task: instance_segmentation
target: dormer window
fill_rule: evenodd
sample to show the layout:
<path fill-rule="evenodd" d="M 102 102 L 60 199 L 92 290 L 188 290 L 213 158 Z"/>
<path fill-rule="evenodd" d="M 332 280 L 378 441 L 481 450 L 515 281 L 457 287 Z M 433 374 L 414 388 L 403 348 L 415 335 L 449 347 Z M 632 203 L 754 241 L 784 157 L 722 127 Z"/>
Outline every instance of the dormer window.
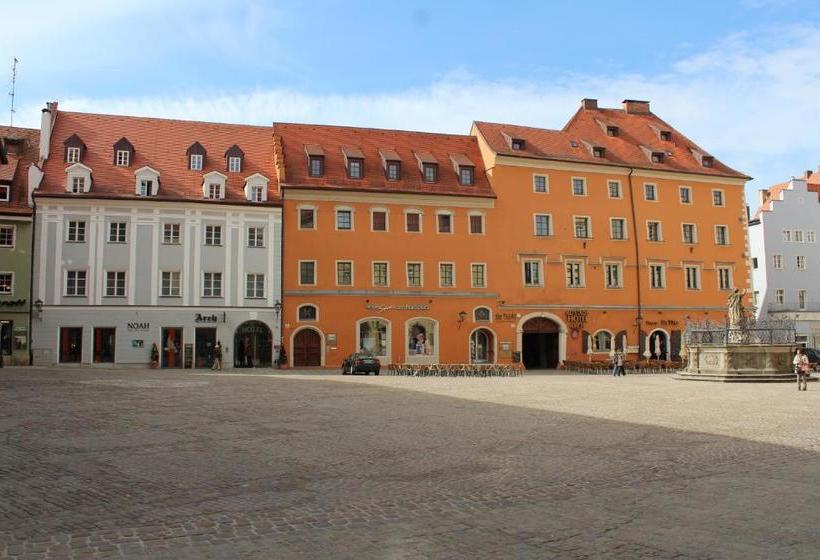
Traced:
<path fill-rule="evenodd" d="M 130 165 L 130 153 L 126 150 L 116 150 L 116 165 L 119 166 L 126 166 L 126 167 Z"/>
<path fill-rule="evenodd" d="M 73 134 L 64 141 L 65 149 L 65 162 L 70 164 L 81 163 L 84 155 L 85 145 L 81 139 L 77 134 Z"/>
<path fill-rule="evenodd" d="M 396 181 L 400 180 L 401 176 L 401 161 L 387 161 L 386 164 L 386 178 L 391 181 Z"/>
<path fill-rule="evenodd" d="M 305 150 L 308 160 L 308 175 L 311 177 L 322 177 L 324 174 L 324 152 L 321 146 L 317 145 L 305 145 Z"/>
<path fill-rule="evenodd" d="M 228 159 L 229 163 L 228 168 L 229 172 L 241 172 L 241 158 L 237 157 L 231 157 Z"/>
<path fill-rule="evenodd" d="M 343 147 L 342 152 L 344 157 L 347 170 L 347 177 L 353 179 L 359 179 L 363 178 L 364 155 L 361 150 L 355 147 Z"/>
<path fill-rule="evenodd" d="M 126 167 L 130 166 L 133 160 L 134 147 L 124 136 L 113 145 L 114 153 L 114 165 L 122 167 Z"/>
<path fill-rule="evenodd" d="M 136 185 L 135 190 L 136 196 L 147 197 L 154 196 L 157 194 L 159 185 L 159 172 L 150 167 L 146 166 L 135 171 Z"/>
<path fill-rule="evenodd" d="M 652 164 L 653 163 L 663 163 L 665 159 L 665 153 L 663 152 L 652 152 L 651 157 Z"/>
<path fill-rule="evenodd" d="M 470 166 L 459 166 L 459 184 L 463 186 L 468 186 L 474 184 L 474 167 Z"/>
<path fill-rule="evenodd" d="M 207 198 L 212 199 L 218 199 L 222 198 L 221 195 L 221 185 L 217 183 L 210 183 L 208 186 L 208 193 Z"/>
<path fill-rule="evenodd" d="M 671 141 L 672 139 L 672 135 L 671 131 L 666 130 L 662 130 L 660 131 L 659 132 L 659 136 L 662 141 Z"/>
<path fill-rule="evenodd" d="M 76 163 L 66 168 L 66 191 L 70 193 L 77 194 L 90 192 L 92 180 L 90 168 L 81 163 Z"/>
<path fill-rule="evenodd" d="M 607 136 L 612 137 L 618 137 L 619 135 L 619 127 L 610 125 L 606 127 L 606 130 Z"/>
<path fill-rule="evenodd" d="M 206 156 L 206 151 L 202 145 L 198 142 L 194 142 L 186 151 L 186 155 L 188 156 L 188 165 L 190 170 L 199 171 L 203 169 Z"/>
<path fill-rule="evenodd" d="M 202 170 L 203 166 L 203 155 L 197 154 L 190 154 L 189 168 L 192 170 Z"/>
<path fill-rule="evenodd" d="M 710 168 L 714 166 L 714 160 L 713 156 L 703 156 L 702 159 L 702 163 L 703 167 L 705 167 Z"/>
<path fill-rule="evenodd" d="M 72 177 L 71 183 L 70 192 L 75 193 L 81 193 L 85 192 L 85 177 L 78 177 L 74 176 L 76 177 Z"/>
<path fill-rule="evenodd" d="M 592 153 L 594 157 L 599 158 L 605 158 L 606 156 L 606 149 L 603 147 L 599 147 L 597 146 L 592 148 Z"/>
<path fill-rule="evenodd" d="M 67 147 L 66 152 L 66 163 L 76 163 L 80 162 L 80 147 Z"/>
<path fill-rule="evenodd" d="M 153 180 L 147 179 L 143 179 L 139 181 L 137 188 L 137 195 L 145 197 L 145 196 L 149 196 L 153 189 Z"/>
<path fill-rule="evenodd" d="M 267 201 L 267 192 L 269 180 L 263 174 L 256 173 L 247 178 L 246 177 L 244 190 L 246 199 L 251 202 L 255 202 L 259 203 Z"/>
<path fill-rule="evenodd" d="M 227 163 L 227 168 L 228 172 L 233 172 L 237 173 L 242 171 L 244 161 L 244 152 L 235 144 L 224 153 Z"/>
<path fill-rule="evenodd" d="M 526 142 L 524 139 L 516 138 L 511 138 L 511 149 L 517 151 L 521 151 L 526 149 Z"/>
<path fill-rule="evenodd" d="M 209 199 L 216 200 L 225 198 L 225 191 L 227 178 L 224 174 L 214 171 L 213 171 L 204 175 L 202 187 L 204 198 Z"/>
<path fill-rule="evenodd" d="M 423 171 L 423 178 L 425 183 L 435 183 L 437 180 L 437 172 L 438 168 L 437 164 L 431 163 L 424 163 L 422 171 Z"/>

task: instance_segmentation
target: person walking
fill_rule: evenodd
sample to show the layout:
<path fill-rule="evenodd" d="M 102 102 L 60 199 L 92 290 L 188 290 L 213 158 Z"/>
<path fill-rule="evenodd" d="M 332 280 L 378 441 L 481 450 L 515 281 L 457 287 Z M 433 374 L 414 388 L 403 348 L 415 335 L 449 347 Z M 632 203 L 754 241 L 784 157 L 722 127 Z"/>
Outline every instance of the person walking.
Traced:
<path fill-rule="evenodd" d="M 803 391 L 807 390 L 807 381 L 810 367 L 808 358 L 804 349 L 798 348 L 793 359 L 794 370 L 796 375 L 798 387 L 798 391 L 803 390 Z"/>
<path fill-rule="evenodd" d="M 623 352 L 619 351 L 616 355 L 615 359 L 616 365 L 616 375 L 622 376 L 626 376 L 625 369 L 625 357 Z"/>
<path fill-rule="evenodd" d="M 214 360 L 212 368 L 214 370 L 222 370 L 222 348 L 221 343 L 218 339 L 214 349 Z"/>

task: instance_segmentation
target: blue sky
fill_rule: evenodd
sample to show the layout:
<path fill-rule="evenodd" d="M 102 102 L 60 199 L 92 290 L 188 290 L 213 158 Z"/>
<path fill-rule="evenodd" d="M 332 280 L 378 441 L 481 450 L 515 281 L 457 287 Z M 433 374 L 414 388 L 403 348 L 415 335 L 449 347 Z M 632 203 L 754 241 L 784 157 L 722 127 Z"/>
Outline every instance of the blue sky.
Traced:
<path fill-rule="evenodd" d="M 584 97 L 596 97 L 606 106 L 617 106 L 623 98 L 650 99 L 654 111 L 725 162 L 756 177 L 747 191 L 755 201 L 754 190 L 820 165 L 820 135 L 815 134 L 820 115 L 820 3 L 791 0 L 759 0 L 666 2 L 358 2 L 354 1 L 274 2 L 236 0 L 225 2 L 143 0 L 139 1 L 28 2 L 4 6 L 4 33 L 0 35 L 0 76 L 8 79 L 12 56 L 20 58 L 16 122 L 36 127 L 43 102 L 56 98 L 64 109 L 262 124 L 278 121 L 320 122 L 467 133 L 471 120 L 495 120 L 553 128 L 561 127 Z"/>

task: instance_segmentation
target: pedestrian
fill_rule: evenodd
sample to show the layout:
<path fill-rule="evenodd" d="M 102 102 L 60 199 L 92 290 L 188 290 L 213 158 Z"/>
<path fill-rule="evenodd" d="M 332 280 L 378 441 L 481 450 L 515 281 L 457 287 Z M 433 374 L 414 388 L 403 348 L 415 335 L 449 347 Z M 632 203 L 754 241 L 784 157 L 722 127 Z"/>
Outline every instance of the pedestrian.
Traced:
<path fill-rule="evenodd" d="M 616 350 L 614 354 L 612 356 L 612 375 L 614 376 L 618 376 L 618 372 L 617 361 L 619 352 Z"/>
<path fill-rule="evenodd" d="M 618 352 L 615 359 L 616 363 L 616 375 L 622 376 L 626 376 L 625 369 L 625 357 L 623 352 Z"/>
<path fill-rule="evenodd" d="M 804 349 L 798 348 L 793 359 L 794 370 L 797 378 L 798 391 L 803 390 L 803 391 L 807 390 L 807 382 L 810 366 L 808 358 Z"/>
<path fill-rule="evenodd" d="M 214 349 L 214 360 L 212 368 L 214 370 L 222 370 L 222 349 L 221 342 L 218 340 Z"/>

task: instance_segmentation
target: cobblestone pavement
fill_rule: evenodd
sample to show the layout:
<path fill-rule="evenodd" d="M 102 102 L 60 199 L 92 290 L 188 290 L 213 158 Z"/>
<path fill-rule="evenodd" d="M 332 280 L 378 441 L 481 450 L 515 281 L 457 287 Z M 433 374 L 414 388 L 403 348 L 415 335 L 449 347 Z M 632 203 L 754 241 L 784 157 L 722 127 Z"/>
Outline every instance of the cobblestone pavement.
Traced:
<path fill-rule="evenodd" d="M 422 559 L 426 558 L 816 558 L 820 461 L 816 452 L 820 390 L 802 393 L 783 385 L 728 386 L 675 381 L 667 377 L 569 377 L 529 376 L 522 379 L 399 379 L 386 377 L 201 375 L 185 372 L 0 369 L 0 558 L 276 558 Z"/>

